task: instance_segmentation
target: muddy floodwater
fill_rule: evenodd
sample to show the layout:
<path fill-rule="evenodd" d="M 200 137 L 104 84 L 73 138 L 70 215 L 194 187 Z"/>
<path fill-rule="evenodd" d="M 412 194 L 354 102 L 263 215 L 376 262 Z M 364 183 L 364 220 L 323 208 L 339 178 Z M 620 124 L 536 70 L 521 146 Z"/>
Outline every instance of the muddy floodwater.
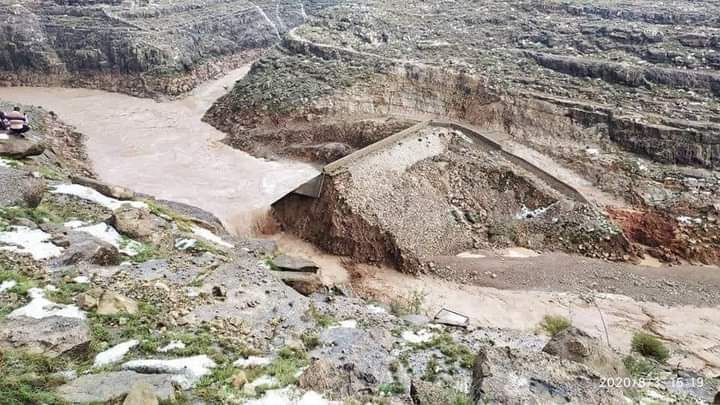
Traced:
<path fill-rule="evenodd" d="M 316 170 L 310 165 L 294 162 L 258 159 L 221 143 L 224 134 L 201 120 L 204 112 L 238 80 L 248 72 L 250 66 L 245 66 L 217 80 L 204 84 L 183 99 L 163 102 L 96 90 L 57 88 L 1 88 L 0 98 L 25 104 L 40 106 L 59 114 L 60 118 L 84 134 L 87 151 L 97 175 L 101 180 L 165 199 L 191 204 L 215 214 L 230 231 L 240 234 L 248 232 L 256 214 L 265 209 L 275 200 L 316 174 Z"/>

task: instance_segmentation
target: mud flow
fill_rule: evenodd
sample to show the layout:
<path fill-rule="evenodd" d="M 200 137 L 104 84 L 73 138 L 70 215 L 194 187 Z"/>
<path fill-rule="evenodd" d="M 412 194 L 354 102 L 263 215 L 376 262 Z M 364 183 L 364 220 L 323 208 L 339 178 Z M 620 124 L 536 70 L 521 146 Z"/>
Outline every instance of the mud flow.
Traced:
<path fill-rule="evenodd" d="M 225 135 L 201 120 L 205 110 L 237 80 L 244 76 L 249 68 L 245 66 L 218 80 L 206 83 L 181 100 L 166 102 L 160 102 L 96 90 L 56 88 L 2 88 L 3 98 L 30 105 L 38 105 L 55 112 L 84 134 L 89 157 L 98 176 L 105 181 L 164 199 L 190 204 L 214 213 L 232 233 L 247 234 L 257 213 L 298 184 L 312 177 L 317 172 L 310 165 L 285 161 L 270 161 L 256 158 L 221 143 Z"/>

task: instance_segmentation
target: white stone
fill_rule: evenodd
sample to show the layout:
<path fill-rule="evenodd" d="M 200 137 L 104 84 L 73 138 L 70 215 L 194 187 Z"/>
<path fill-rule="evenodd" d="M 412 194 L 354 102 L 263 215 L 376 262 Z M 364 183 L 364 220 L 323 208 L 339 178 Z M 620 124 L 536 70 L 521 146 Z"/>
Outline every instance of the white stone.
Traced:
<path fill-rule="evenodd" d="M 366 306 L 368 312 L 374 314 L 380 314 L 388 312 L 382 307 L 376 305 L 370 304 L 368 304 L 367 307 Z"/>
<path fill-rule="evenodd" d="M 329 326 L 330 329 L 337 328 L 353 328 L 353 329 L 357 327 L 357 321 L 355 320 L 344 320 L 335 325 Z"/>
<path fill-rule="evenodd" d="M 158 349 L 158 352 L 164 353 L 179 349 L 183 349 L 187 346 L 181 341 L 171 341 L 170 343 Z"/>
<path fill-rule="evenodd" d="M 39 288 L 32 288 L 27 292 L 31 299 L 30 303 L 11 312 L 8 316 L 8 318 L 28 317 L 37 319 L 41 319 L 53 316 L 65 317 L 70 318 L 85 319 L 85 313 L 74 305 L 65 305 L 52 302 L 48 300 L 44 297 L 44 291 Z"/>
<path fill-rule="evenodd" d="M 86 225 L 86 223 L 82 221 L 78 220 L 74 220 L 63 223 L 64 227 L 71 229 L 75 229 Z"/>
<path fill-rule="evenodd" d="M 244 368 L 265 366 L 271 364 L 273 359 L 268 357 L 250 356 L 246 358 L 241 358 L 234 362 L 233 364 L 235 367 Z"/>
<path fill-rule="evenodd" d="M 128 256 L 135 256 L 142 250 L 142 246 L 139 242 L 123 238 L 114 228 L 105 223 L 98 223 L 98 224 L 77 228 L 78 231 L 87 233 L 115 247 L 122 253 Z"/>
<path fill-rule="evenodd" d="M 0 293 L 9 290 L 13 288 L 17 285 L 17 282 L 14 280 L 7 280 L 0 283 Z"/>
<path fill-rule="evenodd" d="M 86 276 L 78 276 L 73 279 L 74 284 L 75 283 L 80 284 L 88 284 L 90 281 L 88 277 Z"/>
<path fill-rule="evenodd" d="M 406 341 L 410 343 L 417 344 L 427 342 L 431 340 L 433 336 L 431 332 L 423 329 L 417 332 L 407 330 L 402 332 L 401 337 Z"/>
<path fill-rule="evenodd" d="M 25 255 L 29 254 L 36 260 L 42 260 L 62 255 L 63 249 L 55 245 L 50 242 L 51 235 L 39 229 L 31 229 L 27 227 L 19 226 L 13 226 L 10 231 L 0 232 L 0 243 L 13 246 L 1 246 L 0 250 L 6 250 L 15 252 Z"/>
<path fill-rule="evenodd" d="M 215 362 L 206 355 L 199 355 L 197 356 L 167 360 L 161 359 L 149 359 L 135 360 L 127 362 L 122 365 L 122 369 L 135 371 L 141 373 L 157 374 L 159 373 L 174 374 L 184 378 L 175 380 L 184 387 L 191 386 L 204 376 L 210 372 L 210 370 L 216 366 Z"/>
<path fill-rule="evenodd" d="M 246 405 L 326 405 L 341 404 L 341 402 L 329 401 L 325 399 L 318 393 L 314 391 L 309 391 L 302 394 L 296 387 L 285 387 L 285 388 L 266 391 L 264 395 L 257 399 L 248 401 Z"/>
<path fill-rule="evenodd" d="M 223 240 L 218 236 L 206 229 L 193 225 L 191 229 L 194 234 L 199 237 L 208 241 L 227 248 L 233 248 L 233 245 Z"/>
<path fill-rule="evenodd" d="M 193 247 L 197 244 L 197 240 L 195 239 L 178 239 L 175 244 L 175 248 L 179 250 L 186 250 Z"/>
<path fill-rule="evenodd" d="M 56 194 L 63 194 L 72 195 L 95 203 L 114 211 L 115 210 L 126 204 L 136 208 L 147 208 L 147 204 L 143 202 L 133 201 L 122 201 L 106 196 L 91 188 L 76 184 L 61 184 L 54 187 L 50 192 Z"/>
<path fill-rule="evenodd" d="M 126 342 L 121 343 L 109 349 L 97 354 L 95 358 L 93 367 L 101 367 L 120 361 L 131 349 L 139 344 L 139 340 L 131 340 Z"/>

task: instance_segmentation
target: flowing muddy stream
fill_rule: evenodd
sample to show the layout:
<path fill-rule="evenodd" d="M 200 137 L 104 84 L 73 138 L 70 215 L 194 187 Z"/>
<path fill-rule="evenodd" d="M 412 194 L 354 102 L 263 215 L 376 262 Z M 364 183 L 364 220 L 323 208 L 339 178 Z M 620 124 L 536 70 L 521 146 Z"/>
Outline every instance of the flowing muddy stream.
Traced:
<path fill-rule="evenodd" d="M 205 111 L 238 80 L 245 76 L 249 69 L 248 64 L 219 79 L 202 85 L 186 97 L 177 101 L 161 102 L 97 90 L 57 88 L 3 88 L 0 93 L 1 98 L 29 105 L 37 105 L 56 112 L 66 122 L 74 126 L 85 135 L 85 143 L 95 171 L 101 180 L 160 198 L 191 204 L 215 214 L 232 233 L 247 234 L 257 212 L 265 209 L 273 201 L 315 175 L 316 170 L 309 165 L 301 163 L 258 159 L 222 143 L 225 134 L 200 120 Z"/>

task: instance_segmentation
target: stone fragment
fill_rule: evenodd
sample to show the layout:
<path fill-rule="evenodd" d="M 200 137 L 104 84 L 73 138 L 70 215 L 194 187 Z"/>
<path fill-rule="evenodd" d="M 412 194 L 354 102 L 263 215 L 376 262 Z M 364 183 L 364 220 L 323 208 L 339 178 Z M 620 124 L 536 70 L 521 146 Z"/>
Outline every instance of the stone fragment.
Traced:
<path fill-rule="evenodd" d="M 91 339 L 90 331 L 85 320 L 58 316 L 52 316 L 38 319 L 22 316 L 15 318 L 6 318 L 0 322 L 0 348 L 19 350 L 51 356 L 57 356 L 69 352 L 78 353 L 83 352 L 87 349 Z"/>
<path fill-rule="evenodd" d="M 123 405 L 158 405 L 159 403 L 158 399 L 154 391 L 154 387 L 147 383 L 143 382 L 139 382 L 134 384 L 130 391 L 123 402 Z"/>
<path fill-rule="evenodd" d="M 82 176 L 72 176 L 71 179 L 72 183 L 91 188 L 107 196 L 120 200 L 131 200 L 135 198 L 135 193 L 132 191 L 122 187 L 116 186 L 94 179 Z"/>
<path fill-rule="evenodd" d="M 29 173 L 14 169 L 0 166 L 0 207 L 10 206 L 35 207 L 40 203 L 47 188 L 45 181 L 34 177 Z"/>
<path fill-rule="evenodd" d="M 313 273 L 317 272 L 319 267 L 313 262 L 309 260 L 302 258 L 292 256 L 288 255 L 280 255 L 272 259 L 272 263 L 274 267 L 282 271 L 287 271 L 308 272 Z"/>
<path fill-rule="evenodd" d="M 81 263 L 95 264 L 103 266 L 120 264 L 121 256 L 119 250 L 114 246 L 93 236 L 89 233 L 77 231 L 71 231 L 59 239 L 53 241 L 56 245 L 65 246 L 65 250 L 62 255 L 58 260 L 59 265 L 71 265 Z"/>
<path fill-rule="evenodd" d="M 116 315 L 122 313 L 126 313 L 132 315 L 137 313 L 138 305 L 135 301 L 120 294 L 110 291 L 105 291 L 100 298 L 97 307 L 97 313 L 101 315 Z"/>
<path fill-rule="evenodd" d="M 308 296 L 314 293 L 319 292 L 325 289 L 325 287 L 317 274 L 303 272 L 279 271 L 271 271 L 271 273 L 280 279 L 287 285 L 303 295 Z"/>

